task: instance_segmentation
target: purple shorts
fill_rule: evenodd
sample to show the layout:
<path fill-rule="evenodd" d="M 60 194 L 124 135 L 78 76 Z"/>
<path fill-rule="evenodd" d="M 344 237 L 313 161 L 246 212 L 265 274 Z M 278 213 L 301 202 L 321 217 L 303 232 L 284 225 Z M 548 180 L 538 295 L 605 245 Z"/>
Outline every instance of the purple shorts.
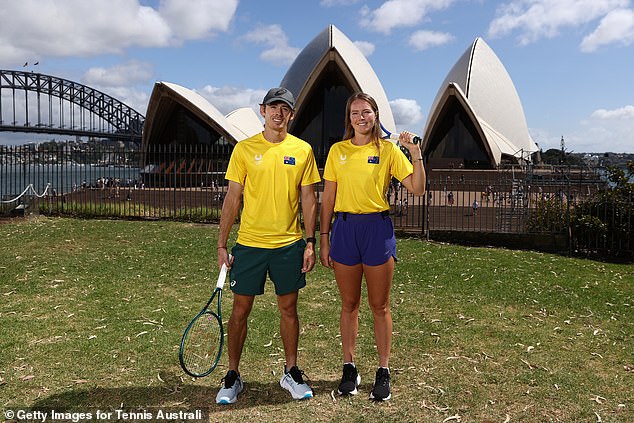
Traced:
<path fill-rule="evenodd" d="M 331 238 L 330 257 L 336 262 L 350 266 L 361 263 L 371 266 L 376 266 L 386 263 L 392 256 L 396 261 L 396 242 L 393 224 L 387 211 L 380 213 L 363 214 L 337 213 L 332 228 Z"/>

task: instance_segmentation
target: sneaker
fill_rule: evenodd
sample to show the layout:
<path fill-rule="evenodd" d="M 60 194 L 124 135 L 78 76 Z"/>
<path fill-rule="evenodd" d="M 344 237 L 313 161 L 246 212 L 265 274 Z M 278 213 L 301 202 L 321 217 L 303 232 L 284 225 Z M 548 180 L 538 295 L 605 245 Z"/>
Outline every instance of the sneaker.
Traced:
<path fill-rule="evenodd" d="M 389 369 L 381 367 L 380 366 L 376 373 L 375 381 L 371 392 L 369 398 L 375 400 L 382 401 L 386 401 L 391 398 L 390 379 L 390 374 Z"/>
<path fill-rule="evenodd" d="M 230 370 L 222 380 L 223 384 L 216 397 L 216 404 L 231 404 L 236 402 L 238 395 L 243 389 L 243 383 L 238 373 L 234 370 Z"/>
<path fill-rule="evenodd" d="M 343 365 L 343 374 L 338 389 L 338 395 L 356 395 L 358 392 L 357 388 L 360 384 L 361 379 L 359 374 L 356 368 L 353 364 L 347 364 Z"/>
<path fill-rule="evenodd" d="M 280 386 L 290 392 L 293 399 L 299 400 L 313 397 L 313 391 L 304 381 L 302 376 L 303 372 L 299 370 L 297 366 L 293 366 L 288 372 L 286 370 L 280 381 Z"/>

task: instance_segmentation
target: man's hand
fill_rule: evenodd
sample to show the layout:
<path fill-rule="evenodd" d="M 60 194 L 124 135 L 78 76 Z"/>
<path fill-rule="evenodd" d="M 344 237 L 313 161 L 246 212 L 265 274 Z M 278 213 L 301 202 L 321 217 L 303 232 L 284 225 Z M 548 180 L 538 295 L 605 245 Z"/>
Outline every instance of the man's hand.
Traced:
<path fill-rule="evenodd" d="M 311 271 L 315 265 L 316 259 L 313 243 L 307 243 L 304 253 L 303 262 L 302 273 L 306 273 Z"/>

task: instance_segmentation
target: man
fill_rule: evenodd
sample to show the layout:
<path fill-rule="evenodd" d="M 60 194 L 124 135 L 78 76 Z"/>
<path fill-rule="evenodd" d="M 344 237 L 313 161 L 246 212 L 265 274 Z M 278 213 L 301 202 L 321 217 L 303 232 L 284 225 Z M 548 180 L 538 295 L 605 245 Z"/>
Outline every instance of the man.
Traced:
<path fill-rule="evenodd" d="M 314 396 L 297 365 L 299 326 L 297 311 L 298 292 L 306 283 L 305 276 L 315 265 L 314 238 L 317 206 L 313 184 L 320 181 L 312 149 L 309 144 L 287 133 L 288 124 L 293 117 L 294 97 L 287 88 L 273 88 L 266 94 L 259 110 L 265 121 L 264 132 L 240 142 L 235 146 L 227 170 L 228 190 L 223 203 L 218 240 L 218 264 L 231 266 L 230 285 L 233 295 L 233 308 L 228 327 L 229 368 L 215 401 L 220 404 L 233 404 L 244 387 L 239 371 L 239 363 L 247 332 L 247 321 L 256 295 L 263 294 L 267 275 L 274 282 L 280 316 L 280 330 L 286 362 L 280 385 L 291 393 L 295 400 Z M 227 246 L 228 237 L 240 207 L 243 198 L 243 206 L 236 245 L 232 249 L 233 258 L 230 262 Z M 300 197 L 306 237 L 304 242 L 298 216 Z"/>

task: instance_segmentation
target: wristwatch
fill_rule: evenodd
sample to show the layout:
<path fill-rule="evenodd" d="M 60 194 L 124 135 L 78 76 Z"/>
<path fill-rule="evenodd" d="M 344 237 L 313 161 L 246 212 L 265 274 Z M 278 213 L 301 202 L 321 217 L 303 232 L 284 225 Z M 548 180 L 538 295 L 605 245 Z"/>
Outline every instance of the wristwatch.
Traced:
<path fill-rule="evenodd" d="M 306 240 L 307 243 L 312 243 L 313 245 L 316 244 L 316 238 L 314 237 L 307 237 Z"/>

